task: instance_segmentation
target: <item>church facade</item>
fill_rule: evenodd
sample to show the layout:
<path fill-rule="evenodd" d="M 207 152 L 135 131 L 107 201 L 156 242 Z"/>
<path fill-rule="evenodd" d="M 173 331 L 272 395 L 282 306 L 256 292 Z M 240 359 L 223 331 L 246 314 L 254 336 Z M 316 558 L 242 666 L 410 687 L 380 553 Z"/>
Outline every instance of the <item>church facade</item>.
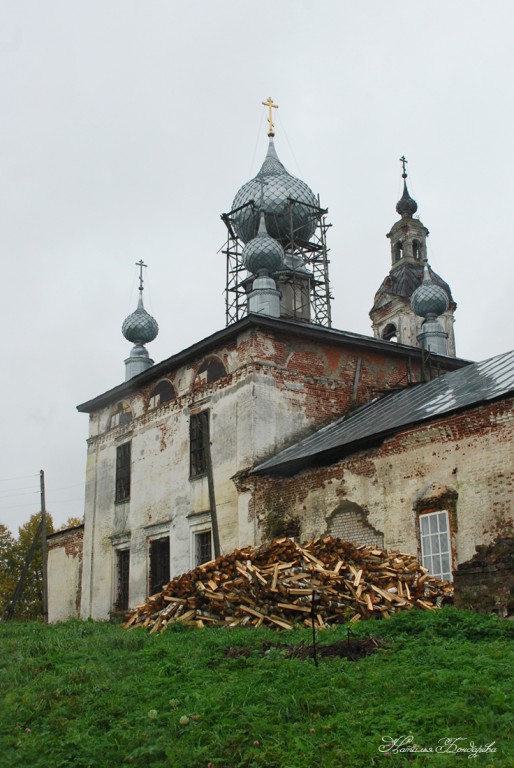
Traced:
<path fill-rule="evenodd" d="M 324 239 L 324 211 L 307 185 L 287 172 L 276 154 L 270 117 L 270 146 L 259 174 L 238 191 L 230 214 L 225 215 L 230 244 L 226 251 L 235 280 L 227 286 L 227 327 L 154 366 L 145 347 L 157 335 L 158 325 L 143 307 L 142 262 L 138 308 L 123 324 L 123 334 L 134 345 L 126 362 L 126 382 L 77 407 L 90 418 L 84 525 L 70 546 L 71 532 L 53 535 L 49 543 L 50 621 L 75 613 L 84 618 L 104 618 L 140 603 L 172 577 L 233 548 L 258 543 L 279 533 L 304 539 L 327 531 L 355 541 L 413 550 L 420 547 L 419 516 L 444 510 L 453 554 L 447 564 L 450 571 L 475 545 L 480 525 L 463 526 L 470 545 L 457 547 L 451 528 L 462 513 L 462 494 L 455 490 L 464 473 L 457 464 L 452 483 L 435 466 L 455 470 L 444 451 L 430 447 L 433 438 L 444 433 L 444 420 L 415 445 L 407 439 L 396 451 L 383 448 L 380 457 L 351 459 L 332 454 L 320 461 L 318 452 L 286 474 L 265 464 L 344 417 L 351 420 L 368 405 L 398 392 L 414 391 L 435 375 L 463 371 L 468 363 L 455 357 L 452 314 L 456 306 L 446 283 L 429 269 L 426 259 L 426 228 L 413 216 L 415 203 L 405 189 L 397 208 L 401 218 L 391 236 L 393 259 L 391 273 L 377 294 L 372 312 L 375 338 L 332 329 L 330 321 L 330 293 Z M 65 584 L 78 584 L 76 600 L 69 596 L 66 610 L 58 597 Z M 434 458 L 412 463 L 416 450 Z M 413 525 L 405 523 L 405 508 L 414 509 Z"/>

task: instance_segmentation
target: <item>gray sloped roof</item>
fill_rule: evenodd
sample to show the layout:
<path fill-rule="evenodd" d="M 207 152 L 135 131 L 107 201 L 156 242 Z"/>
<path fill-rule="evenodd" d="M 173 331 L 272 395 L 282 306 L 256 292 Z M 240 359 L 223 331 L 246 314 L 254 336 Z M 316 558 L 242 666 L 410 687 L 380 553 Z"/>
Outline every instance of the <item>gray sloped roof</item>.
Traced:
<path fill-rule="evenodd" d="M 423 278 L 423 264 L 414 264 L 408 261 L 394 267 L 386 277 L 379 288 L 375 298 L 375 304 L 378 298 L 384 294 L 392 294 L 400 296 L 404 298 L 410 298 L 414 291 L 421 285 Z M 434 283 L 444 289 L 447 294 L 451 304 L 455 304 L 451 291 L 450 286 L 435 272 L 429 266 L 429 273 L 431 278 Z"/>
<path fill-rule="evenodd" d="M 475 363 L 426 383 L 398 392 L 387 395 L 324 427 L 254 468 L 251 474 L 289 474 L 306 466 L 328 462 L 357 449 L 359 445 L 372 443 L 407 426 L 431 420 L 450 412 L 473 406 L 485 401 L 495 399 L 514 391 L 514 350 L 481 362 Z"/>

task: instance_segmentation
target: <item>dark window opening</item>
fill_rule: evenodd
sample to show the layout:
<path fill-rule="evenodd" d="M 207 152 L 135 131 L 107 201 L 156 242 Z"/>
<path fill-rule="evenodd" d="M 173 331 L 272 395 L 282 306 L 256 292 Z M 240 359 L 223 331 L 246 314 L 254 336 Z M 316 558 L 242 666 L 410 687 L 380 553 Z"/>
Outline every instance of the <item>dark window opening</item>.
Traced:
<path fill-rule="evenodd" d="M 170 541 L 169 537 L 164 537 L 159 539 L 151 541 L 149 553 L 150 558 L 149 589 L 149 595 L 162 591 L 164 585 L 168 583 L 170 579 Z"/>
<path fill-rule="evenodd" d="M 156 408 L 175 399 L 176 395 L 173 385 L 167 380 L 161 380 L 155 387 L 152 393 L 150 401 L 150 408 Z"/>
<path fill-rule="evenodd" d="M 129 580 L 130 558 L 130 550 L 117 550 L 117 594 L 115 604 L 115 610 L 124 611 L 128 610 L 129 604 Z"/>
<path fill-rule="evenodd" d="M 385 328 L 383 332 L 382 337 L 384 340 L 395 340 L 397 336 L 397 330 L 395 325 L 391 323 L 385 327 Z"/>
<path fill-rule="evenodd" d="M 193 477 L 207 473 L 207 452 L 209 449 L 209 413 L 207 410 L 199 413 L 191 415 L 190 422 L 190 476 Z"/>
<path fill-rule="evenodd" d="M 218 358 L 212 357 L 204 361 L 198 370 L 196 380 L 202 383 L 211 383 L 226 375 L 226 371 L 224 365 Z"/>
<path fill-rule="evenodd" d="M 120 502 L 127 501 L 130 497 L 131 465 L 131 442 L 129 441 L 117 447 L 116 462 L 115 502 Z"/>
<path fill-rule="evenodd" d="M 403 257 L 403 243 L 400 241 L 396 243 L 395 248 L 395 261 L 400 261 Z"/>
<path fill-rule="evenodd" d="M 414 240 L 412 244 L 412 248 L 413 256 L 418 261 L 421 257 L 421 247 L 419 241 L 415 240 Z"/>
<path fill-rule="evenodd" d="M 195 566 L 197 567 L 202 564 L 212 560 L 212 543 L 211 530 L 195 534 Z"/>

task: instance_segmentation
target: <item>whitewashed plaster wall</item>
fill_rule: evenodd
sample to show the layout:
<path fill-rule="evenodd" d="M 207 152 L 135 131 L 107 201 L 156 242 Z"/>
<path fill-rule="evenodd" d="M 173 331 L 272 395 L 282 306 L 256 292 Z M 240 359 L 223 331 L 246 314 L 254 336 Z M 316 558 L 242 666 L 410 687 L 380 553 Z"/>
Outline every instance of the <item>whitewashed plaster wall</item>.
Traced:
<path fill-rule="evenodd" d="M 177 371 L 172 380 L 177 388 L 177 399 L 145 414 L 143 393 L 137 392 L 129 398 L 134 419 L 126 425 L 108 429 L 111 407 L 103 408 L 92 417 L 87 461 L 83 583 L 81 607 L 81 617 L 106 618 L 114 605 L 116 547 L 130 547 L 130 606 L 146 599 L 148 580 L 148 541 L 151 536 L 170 536 L 170 568 L 172 577 L 192 568 L 192 528 L 200 521 L 210 520 L 207 477 L 190 478 L 189 427 L 191 412 L 208 408 L 210 413 L 210 433 L 216 507 L 222 552 L 256 542 L 255 518 L 248 512 L 249 495 L 239 495 L 232 479 L 235 474 L 253 465 L 257 457 L 267 455 L 295 435 L 301 434 L 310 423 L 305 413 L 303 385 L 297 383 L 294 373 L 289 373 L 290 384 L 278 386 L 274 374 L 278 367 L 269 362 L 247 367 L 252 354 L 240 358 L 233 353 L 223 355 L 233 376 L 229 384 L 206 386 L 200 392 L 190 391 L 195 369 L 186 367 Z M 115 504 L 116 448 L 131 440 L 131 499 Z M 269 355 L 273 354 L 273 345 L 268 341 Z"/>

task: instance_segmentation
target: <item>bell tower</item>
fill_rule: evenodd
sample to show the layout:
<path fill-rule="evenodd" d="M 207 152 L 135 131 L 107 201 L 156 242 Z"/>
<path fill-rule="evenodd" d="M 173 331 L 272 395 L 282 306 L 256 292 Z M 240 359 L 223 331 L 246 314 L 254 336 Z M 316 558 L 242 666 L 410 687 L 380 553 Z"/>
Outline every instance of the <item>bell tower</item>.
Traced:
<path fill-rule="evenodd" d="M 427 261 L 427 238 L 430 232 L 419 219 L 414 217 L 418 207 L 416 201 L 410 196 L 407 185 L 406 159 L 403 155 L 400 160 L 402 164 L 403 194 L 396 206 L 396 211 L 401 217 L 392 227 L 386 238 L 390 239 L 391 253 L 391 268 L 376 294 L 370 316 L 375 337 L 387 340 L 394 340 L 402 344 L 419 347 L 420 343 L 418 338 L 422 331 L 422 318 L 415 313 L 411 305 L 412 294 L 423 283 L 424 267 Z M 429 276 L 433 283 L 443 289 L 448 297 L 448 305 L 446 311 L 438 318 L 448 338 L 447 354 L 455 357 L 454 320 L 453 316 L 457 305 L 453 299 L 449 285 L 428 266 Z"/>

